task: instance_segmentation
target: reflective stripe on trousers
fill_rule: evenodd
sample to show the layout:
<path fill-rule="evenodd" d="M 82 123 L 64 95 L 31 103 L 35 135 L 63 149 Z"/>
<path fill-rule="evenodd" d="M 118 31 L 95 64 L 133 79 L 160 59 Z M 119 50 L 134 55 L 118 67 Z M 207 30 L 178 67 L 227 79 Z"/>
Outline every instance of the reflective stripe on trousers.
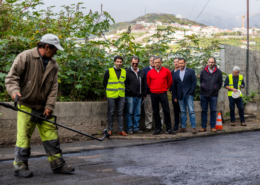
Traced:
<path fill-rule="evenodd" d="M 31 121 L 31 116 L 26 114 L 19 111 L 17 117 L 17 139 L 15 149 L 15 156 L 14 165 L 20 165 L 27 162 L 30 156 L 31 152 L 30 143 L 31 137 L 34 131 L 36 126 L 37 126 L 40 136 L 42 141 L 49 161 L 52 169 L 58 168 L 61 167 L 66 164 L 62 156 L 62 152 L 60 148 L 60 145 L 58 137 L 58 132 L 56 127 L 54 124 L 44 121 L 40 121 L 40 122 L 36 124 L 32 122 Z M 32 109 L 28 107 L 21 105 L 19 105 L 19 109 L 31 113 Z M 54 118 L 52 118 L 51 121 L 54 121 Z"/>

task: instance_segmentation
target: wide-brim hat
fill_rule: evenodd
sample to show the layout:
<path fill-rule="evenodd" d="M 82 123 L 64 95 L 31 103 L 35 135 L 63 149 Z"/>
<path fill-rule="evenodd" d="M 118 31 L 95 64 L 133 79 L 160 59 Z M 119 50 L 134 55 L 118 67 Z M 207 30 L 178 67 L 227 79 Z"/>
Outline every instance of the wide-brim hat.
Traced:
<path fill-rule="evenodd" d="M 240 97 L 241 93 L 241 91 L 239 90 L 235 91 L 237 92 L 232 92 L 232 97 L 235 98 L 235 99 Z"/>

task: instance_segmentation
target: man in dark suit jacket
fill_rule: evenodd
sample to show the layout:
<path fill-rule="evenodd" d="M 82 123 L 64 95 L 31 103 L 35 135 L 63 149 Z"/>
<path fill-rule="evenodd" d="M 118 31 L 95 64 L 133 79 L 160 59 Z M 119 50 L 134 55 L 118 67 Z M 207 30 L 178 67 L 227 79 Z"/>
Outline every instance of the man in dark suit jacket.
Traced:
<path fill-rule="evenodd" d="M 188 108 L 190 118 L 190 122 L 192 127 L 192 133 L 195 134 L 197 133 L 196 128 L 196 124 L 194 108 L 193 102 L 194 98 L 195 90 L 197 82 L 195 72 L 194 70 L 186 67 L 186 62 L 184 58 L 179 58 L 179 62 L 180 70 L 176 71 L 173 75 L 172 95 L 175 102 L 179 102 L 181 113 L 181 127 L 180 132 L 187 132 L 186 128 L 187 122 L 186 124 L 187 119 L 186 110 L 186 105 Z"/>
<path fill-rule="evenodd" d="M 180 118 L 179 120 L 180 114 L 180 107 L 178 101 L 176 102 L 175 103 L 173 98 L 172 97 L 172 102 L 174 110 L 174 118 L 175 122 L 174 127 L 174 131 L 179 131 L 179 126 Z M 174 60 L 174 66 L 175 68 L 171 71 L 172 77 L 173 78 L 174 73 L 178 71 L 180 69 L 179 64 L 179 60 L 180 59 L 176 58 Z M 172 95 L 172 87 L 169 89 L 171 93 Z"/>

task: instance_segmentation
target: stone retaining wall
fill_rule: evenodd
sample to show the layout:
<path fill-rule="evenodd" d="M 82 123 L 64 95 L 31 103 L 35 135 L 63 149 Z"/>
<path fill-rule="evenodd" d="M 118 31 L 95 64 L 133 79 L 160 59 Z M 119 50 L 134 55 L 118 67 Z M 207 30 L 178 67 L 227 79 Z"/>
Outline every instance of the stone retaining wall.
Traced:
<path fill-rule="evenodd" d="M 107 102 L 106 101 L 102 102 L 57 102 L 56 107 L 54 114 L 58 116 L 57 122 L 61 124 L 72 128 L 88 134 L 96 134 L 103 131 L 107 126 Z M 0 111 L 2 114 L 0 117 L 0 144 L 7 144 L 14 143 L 16 139 L 16 116 L 17 112 L 5 108 L 0 106 Z M 194 106 L 196 117 L 197 126 L 200 127 L 201 117 L 201 110 L 199 101 L 195 101 Z M 59 127 L 59 136 L 64 138 L 65 137 L 73 137 L 77 135 L 77 134 L 71 131 Z M 144 110 L 142 106 L 142 114 L 140 122 L 140 129 L 145 129 L 144 116 Z M 36 130 L 32 137 L 32 142 L 40 140 L 38 132 Z M 172 126 L 174 123 L 174 118 L 172 102 L 169 102 L 171 111 Z M 116 118 L 115 116 L 114 127 L 114 132 L 117 132 L 117 127 Z M 218 111 L 221 111 L 221 107 L 224 103 L 218 103 Z M 189 124 L 189 115 L 188 117 L 188 126 Z M 125 115 L 124 117 L 124 125 L 125 123 Z"/>

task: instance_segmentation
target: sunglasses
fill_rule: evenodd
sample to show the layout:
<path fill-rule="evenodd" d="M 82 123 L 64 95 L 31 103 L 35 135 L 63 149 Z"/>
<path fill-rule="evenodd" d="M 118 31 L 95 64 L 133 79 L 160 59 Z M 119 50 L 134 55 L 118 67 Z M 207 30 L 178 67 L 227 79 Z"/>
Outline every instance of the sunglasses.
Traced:
<path fill-rule="evenodd" d="M 138 65 L 138 63 L 132 63 L 132 65 Z"/>

